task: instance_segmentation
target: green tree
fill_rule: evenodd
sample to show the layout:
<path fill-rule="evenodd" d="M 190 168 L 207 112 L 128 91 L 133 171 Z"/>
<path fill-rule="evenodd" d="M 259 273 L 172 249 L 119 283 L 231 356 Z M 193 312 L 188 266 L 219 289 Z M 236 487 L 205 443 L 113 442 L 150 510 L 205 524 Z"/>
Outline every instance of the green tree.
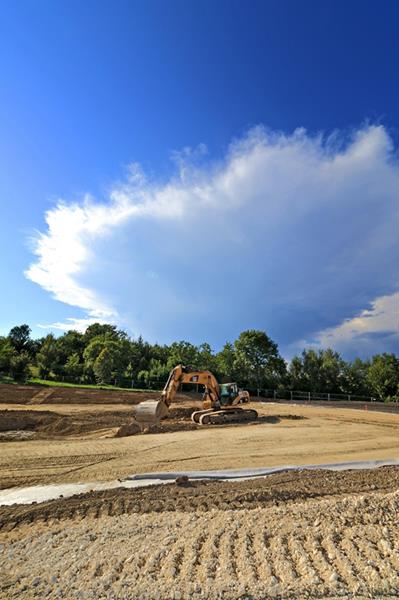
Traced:
<path fill-rule="evenodd" d="M 169 349 L 169 356 L 167 365 L 168 365 L 169 370 L 178 364 L 183 364 L 187 366 L 192 366 L 196 367 L 198 364 L 200 359 L 199 356 L 199 352 L 197 347 L 189 342 L 183 341 L 172 343 Z"/>
<path fill-rule="evenodd" d="M 103 347 L 98 355 L 94 361 L 93 365 L 93 369 L 95 376 L 97 384 L 107 384 L 111 383 L 115 366 L 115 349 L 112 344 L 107 344 L 109 345 Z"/>
<path fill-rule="evenodd" d="M 149 353 L 151 357 L 151 359 L 155 359 L 160 361 L 162 363 L 166 365 L 169 357 L 169 347 L 165 345 L 162 346 L 158 344 L 153 344 L 155 345 L 150 346 L 150 351 Z"/>
<path fill-rule="evenodd" d="M 345 370 L 346 364 L 338 353 L 329 348 L 325 350 L 306 349 L 302 352 L 301 356 L 297 356 L 292 359 L 290 364 L 289 371 L 290 385 L 292 389 L 314 392 L 342 392 L 345 381 Z"/>
<path fill-rule="evenodd" d="M 222 350 L 216 355 L 217 370 L 223 378 L 226 378 L 233 382 L 236 378 L 236 369 L 235 365 L 236 361 L 236 354 L 233 346 L 230 342 L 226 342 Z"/>
<path fill-rule="evenodd" d="M 55 368 L 57 364 L 58 351 L 57 350 L 57 343 L 56 339 L 53 334 L 48 334 L 43 340 L 40 350 L 36 356 L 36 361 L 39 371 L 40 377 L 47 378 Z"/>
<path fill-rule="evenodd" d="M 277 345 L 265 332 L 257 330 L 248 330 L 241 333 L 234 345 L 236 354 L 235 364 L 242 379 L 246 380 L 249 384 L 256 385 L 258 396 L 262 387 L 271 384 L 275 387 L 285 374 L 285 363 L 279 354 Z"/>
<path fill-rule="evenodd" d="M 305 379 L 304 368 L 302 357 L 298 356 L 294 356 L 291 361 L 289 367 L 288 373 L 289 381 L 289 385 L 292 390 L 305 390 L 307 383 Z"/>
<path fill-rule="evenodd" d="M 13 347 L 17 353 L 25 352 L 29 355 L 31 353 L 33 345 L 32 341 L 30 337 L 31 329 L 26 323 L 22 325 L 13 327 L 10 331 L 8 335 L 8 339 Z"/>
<path fill-rule="evenodd" d="M 381 401 L 388 400 L 393 400 L 397 401 L 399 396 L 399 362 L 396 356 L 392 354 L 385 353 L 380 355 L 375 355 L 371 360 L 367 373 L 367 382 L 373 392 Z"/>
<path fill-rule="evenodd" d="M 322 360 L 319 352 L 312 349 L 302 351 L 303 374 L 305 386 L 305 390 L 313 392 L 319 391 L 323 391 L 323 384 L 321 380 L 321 370 Z"/>
<path fill-rule="evenodd" d="M 85 347 L 95 338 L 102 336 L 107 336 L 108 339 L 112 339 L 117 340 L 127 339 L 127 335 L 126 332 L 117 329 L 116 325 L 97 323 L 95 323 L 89 326 L 88 326 L 83 336 Z"/>
<path fill-rule="evenodd" d="M 137 340 L 131 341 L 129 345 L 129 366 L 130 364 L 129 373 L 129 377 L 133 380 L 138 377 L 139 372 L 146 370 L 148 370 L 151 358 L 152 358 L 152 349 L 151 345 L 144 341 L 140 335 Z M 154 351 L 157 352 L 159 347 Z"/>
<path fill-rule="evenodd" d="M 369 361 L 363 361 L 359 358 L 357 358 L 352 362 L 345 363 L 343 371 L 343 378 L 342 391 L 345 393 L 355 395 L 362 395 L 366 396 L 370 395 L 370 389 L 368 384 L 367 375 L 369 365 Z"/>
<path fill-rule="evenodd" d="M 321 363 L 320 384 L 325 392 L 329 392 L 342 391 L 344 382 L 345 363 L 339 353 L 334 351 L 330 347 L 325 350 L 320 351 Z"/>
<path fill-rule="evenodd" d="M 104 334 L 92 339 L 86 348 L 84 352 L 85 369 L 87 373 L 96 379 L 96 381 L 103 383 L 110 383 L 112 379 L 115 383 L 123 375 L 129 363 L 130 358 L 129 353 L 130 346 L 128 340 L 118 339 L 112 339 L 108 334 Z"/>
<path fill-rule="evenodd" d="M 166 364 L 157 359 L 151 359 L 148 372 L 151 380 L 161 381 L 166 380 L 169 374 L 169 370 Z"/>
<path fill-rule="evenodd" d="M 28 353 L 23 351 L 18 354 L 15 350 L 11 357 L 10 361 L 9 372 L 11 377 L 15 380 L 19 382 L 25 382 L 30 374 L 29 364 L 30 360 Z"/>
<path fill-rule="evenodd" d="M 212 372 L 216 373 L 218 369 L 217 362 L 216 358 L 212 351 L 211 346 L 207 343 L 202 343 L 197 349 L 198 354 L 197 363 L 197 367 L 202 370 L 209 370 Z"/>
<path fill-rule="evenodd" d="M 73 378 L 76 380 L 82 376 L 83 372 L 83 365 L 81 362 L 79 353 L 75 352 L 68 356 L 65 366 L 65 374 L 69 377 Z"/>
<path fill-rule="evenodd" d="M 5 374 L 3 375 L 8 375 L 10 371 L 11 360 L 16 351 L 15 351 L 8 338 L 0 337 L 0 373 Z"/>
<path fill-rule="evenodd" d="M 59 355 L 60 363 L 65 364 L 69 356 L 75 353 L 82 357 L 85 345 L 84 340 L 84 335 L 81 333 L 76 331 L 70 330 L 58 338 L 57 339 L 57 347 Z"/>
<path fill-rule="evenodd" d="M 152 382 L 156 382 L 158 386 L 160 382 L 165 382 L 169 374 L 169 370 L 166 364 L 161 362 L 157 359 L 151 359 L 149 367 L 147 370 L 143 370 L 138 373 L 138 381 L 144 381 L 148 386 Z"/>

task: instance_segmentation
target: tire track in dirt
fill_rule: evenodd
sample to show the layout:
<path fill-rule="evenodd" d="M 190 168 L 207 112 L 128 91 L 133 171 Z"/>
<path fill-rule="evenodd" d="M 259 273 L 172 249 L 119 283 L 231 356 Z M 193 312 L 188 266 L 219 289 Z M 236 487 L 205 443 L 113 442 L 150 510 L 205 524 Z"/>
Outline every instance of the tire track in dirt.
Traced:
<path fill-rule="evenodd" d="M 82 515 L 102 517 L 108 510 L 115 516 L 132 513 L 148 513 L 152 512 L 177 511 L 185 513 L 206 512 L 217 509 L 228 513 L 243 509 L 255 509 L 273 506 L 310 502 L 314 499 L 332 496 L 335 498 L 361 492 L 366 494 L 365 498 L 371 497 L 378 491 L 390 492 L 399 489 L 399 467 L 384 467 L 373 470 L 337 472 L 317 471 L 307 471 L 278 473 L 255 480 L 236 482 L 204 481 L 194 481 L 185 486 L 170 484 L 154 487 L 131 489 L 120 488 L 82 494 L 68 498 L 55 500 L 35 505 L 0 506 L 0 530 L 12 523 L 17 527 L 25 522 L 46 521 L 52 518 L 73 518 L 78 511 Z M 66 457 L 62 464 L 63 470 L 73 462 L 80 461 L 86 465 L 93 463 L 93 455 Z M 367 525 L 363 510 L 357 510 L 355 517 L 357 523 Z M 96 454 L 97 460 L 107 460 L 113 458 L 108 454 Z M 321 526 L 321 518 L 319 514 L 315 518 L 315 525 Z M 26 469 L 34 468 L 33 461 L 26 465 Z M 384 515 L 374 515 L 373 519 L 378 521 Z M 354 526 L 356 523 L 348 521 L 345 526 Z M 48 457 L 49 462 L 55 459 Z"/>
<path fill-rule="evenodd" d="M 397 562 L 399 492 L 388 494 L 374 494 L 369 497 L 313 500 L 293 505 L 232 511 L 213 510 L 209 512 L 165 512 L 161 517 L 156 513 L 112 515 L 116 504 L 106 504 L 100 518 L 80 515 L 61 524 L 55 520 L 51 526 L 37 522 L 24 527 L 24 536 L 14 537 L 9 533 L 7 546 L 0 546 L 0 567 L 5 576 L 0 598 L 14 599 L 28 597 L 39 598 L 78 597 L 81 591 L 87 599 L 102 597 L 106 594 L 117 599 L 143 598 L 156 599 L 185 598 L 196 594 L 214 600 L 221 597 L 231 599 L 247 596 L 257 600 L 267 597 L 326 598 L 345 594 L 384 597 L 397 594 L 399 580 Z M 348 521 L 355 522 L 350 528 L 344 524 Z M 46 574 L 41 568 L 46 563 Z"/>

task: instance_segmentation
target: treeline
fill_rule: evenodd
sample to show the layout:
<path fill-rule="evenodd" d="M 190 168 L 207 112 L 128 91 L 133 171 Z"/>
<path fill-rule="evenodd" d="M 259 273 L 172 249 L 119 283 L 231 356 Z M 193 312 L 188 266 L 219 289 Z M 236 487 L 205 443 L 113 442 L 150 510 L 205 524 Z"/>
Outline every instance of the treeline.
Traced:
<path fill-rule="evenodd" d="M 43 379 L 83 384 L 110 384 L 126 387 L 148 386 L 161 387 L 171 368 L 180 363 L 211 370 L 220 381 L 237 381 L 241 386 L 258 393 L 266 389 L 301 390 L 311 392 L 339 393 L 363 396 L 373 396 L 381 400 L 399 400 L 399 359 L 393 354 L 379 354 L 364 362 L 358 358 L 351 362 L 346 361 L 333 349 L 319 350 L 306 349 L 288 363 L 280 356 L 277 344 L 264 332 L 256 330 L 243 331 L 233 343 L 227 342 L 220 352 L 215 353 L 207 342 L 197 346 L 185 341 L 175 342 L 170 345 L 151 344 L 140 338 L 131 340 L 126 333 L 113 325 L 96 323 L 88 327 L 84 333 L 69 331 L 59 337 L 49 334 L 39 339 L 31 339 L 31 329 L 26 324 L 12 328 L 8 335 L 0 338 L 0 376 L 23 382 L 35 375 Z"/>

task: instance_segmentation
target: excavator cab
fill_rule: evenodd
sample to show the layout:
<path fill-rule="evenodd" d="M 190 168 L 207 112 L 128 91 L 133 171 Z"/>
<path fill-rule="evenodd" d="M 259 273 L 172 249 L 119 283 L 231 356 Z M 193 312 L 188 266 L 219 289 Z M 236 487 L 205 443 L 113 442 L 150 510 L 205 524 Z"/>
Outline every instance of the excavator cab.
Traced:
<path fill-rule="evenodd" d="M 236 383 L 225 383 L 219 384 L 220 392 L 220 405 L 231 405 L 233 401 L 238 395 L 238 387 Z"/>

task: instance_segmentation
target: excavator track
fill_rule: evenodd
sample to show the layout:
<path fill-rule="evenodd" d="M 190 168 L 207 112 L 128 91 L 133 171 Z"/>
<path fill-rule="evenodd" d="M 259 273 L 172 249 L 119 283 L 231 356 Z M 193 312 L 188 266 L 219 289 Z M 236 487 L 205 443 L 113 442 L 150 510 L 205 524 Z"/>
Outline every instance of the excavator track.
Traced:
<path fill-rule="evenodd" d="M 250 409 L 244 409 L 237 407 L 229 408 L 218 410 L 195 411 L 191 417 L 192 421 L 200 425 L 205 425 L 239 423 L 254 421 L 258 418 L 258 414 L 256 410 Z"/>

